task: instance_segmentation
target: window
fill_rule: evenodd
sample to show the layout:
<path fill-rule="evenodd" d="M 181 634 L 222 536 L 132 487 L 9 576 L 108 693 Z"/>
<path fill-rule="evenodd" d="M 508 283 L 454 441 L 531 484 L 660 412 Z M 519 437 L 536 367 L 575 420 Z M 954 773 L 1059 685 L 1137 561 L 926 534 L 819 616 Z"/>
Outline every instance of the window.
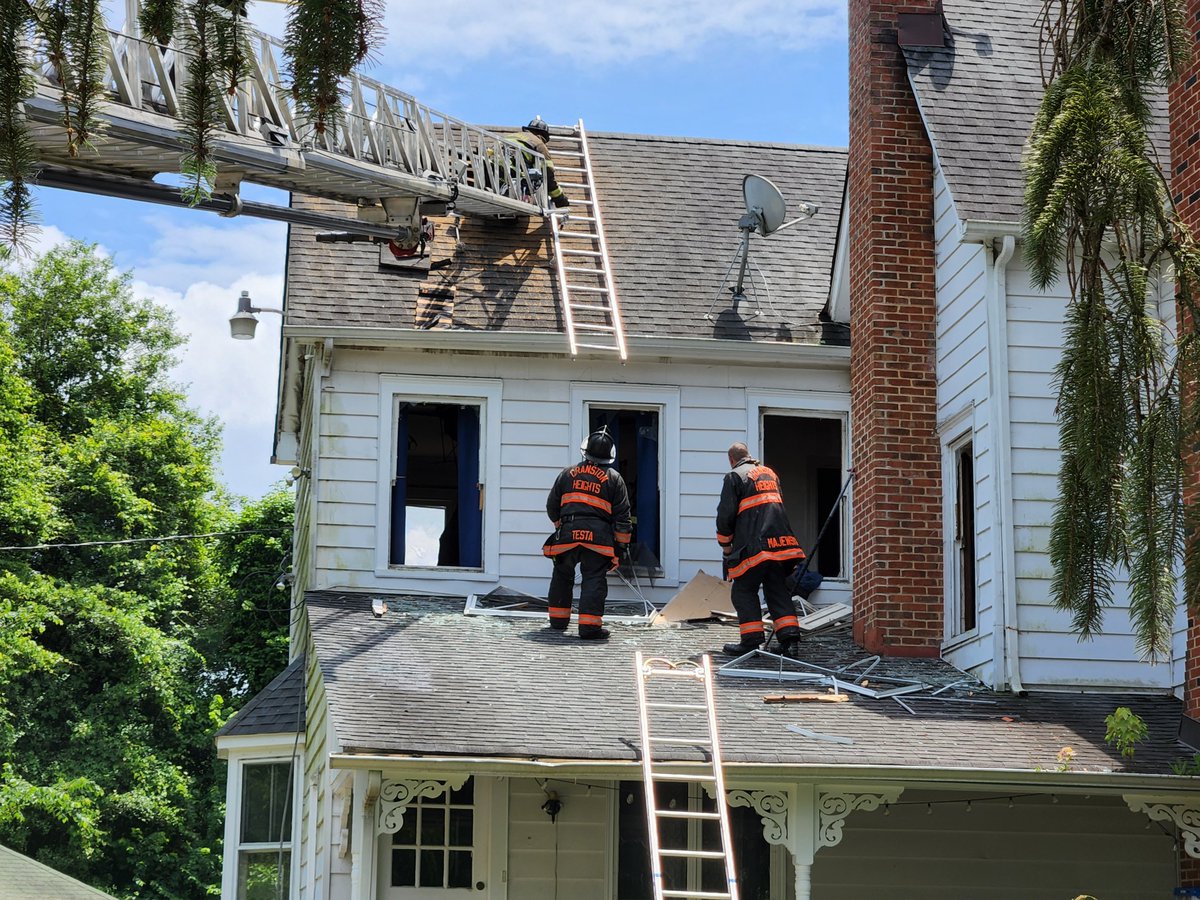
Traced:
<path fill-rule="evenodd" d="M 444 567 L 481 568 L 483 543 L 480 480 L 480 405 L 400 401 L 397 412 L 395 475 L 391 490 L 390 564 L 413 567 Z"/>
<path fill-rule="evenodd" d="M 968 436 L 961 439 L 951 447 L 953 462 L 953 521 L 952 558 L 950 562 L 952 583 L 953 621 L 957 628 L 956 634 L 964 634 L 977 628 L 975 486 L 973 441 Z"/>
<path fill-rule="evenodd" d="M 845 509 L 839 505 L 833 517 L 829 518 L 842 489 L 843 421 L 836 418 L 823 418 L 766 410 L 761 410 L 761 460 L 778 474 L 790 523 L 805 552 L 811 555 L 810 569 L 827 578 L 843 578 L 843 544 Z M 828 519 L 829 523 L 817 546 L 817 537 Z"/>
<path fill-rule="evenodd" d="M 616 459 L 614 465 L 622 475 L 629 490 L 633 528 L 632 539 L 638 563 L 650 570 L 659 570 L 662 553 L 661 509 L 662 503 L 660 479 L 661 464 L 660 449 L 660 412 L 656 409 L 628 410 L 589 404 L 589 433 L 606 426 L 614 440 Z"/>
<path fill-rule="evenodd" d="M 237 855 L 236 894 L 238 900 L 281 900 L 290 894 L 290 875 L 294 784 L 292 762 L 248 762 L 242 765 Z"/>
<path fill-rule="evenodd" d="M 499 503 L 488 503 L 488 485 L 499 485 L 500 383 L 494 380 L 385 375 L 380 377 L 379 487 L 376 526 L 376 575 L 383 577 L 411 577 L 415 571 L 431 579 L 455 578 L 477 580 L 495 577 L 499 562 Z"/>
<path fill-rule="evenodd" d="M 617 831 L 617 900 L 652 900 L 651 868 L 643 783 L 625 780 L 620 786 Z M 738 875 L 739 895 L 744 900 L 771 900 L 772 849 L 763 836 L 761 817 L 750 808 L 738 807 L 730 810 L 734 857 Z M 667 890 L 685 891 L 722 892 L 726 889 L 723 860 L 700 860 L 668 857 L 664 859 L 663 884 Z M 720 850 L 719 824 L 714 820 L 664 819 L 660 826 L 660 847 L 696 850 Z M 715 812 L 715 803 L 701 787 L 695 784 L 663 783 L 656 786 L 657 803 L 663 808 Z"/>
<path fill-rule="evenodd" d="M 454 897 L 482 897 L 490 884 L 502 884 L 507 863 L 507 851 L 499 824 L 507 821 L 506 790 L 497 790 L 497 779 L 471 777 L 460 788 L 447 790 L 435 797 L 420 797 L 405 809 L 398 832 L 379 834 L 378 852 L 379 900 L 447 900 Z"/>
<path fill-rule="evenodd" d="M 678 584 L 680 501 L 680 415 L 679 389 L 675 387 L 602 383 L 574 383 L 571 387 L 571 445 L 566 449 L 564 464 L 577 461 L 579 441 L 597 428 L 607 426 L 614 438 L 616 457 L 614 465 L 621 473 L 629 489 L 633 524 L 633 549 L 640 570 L 665 585 Z"/>

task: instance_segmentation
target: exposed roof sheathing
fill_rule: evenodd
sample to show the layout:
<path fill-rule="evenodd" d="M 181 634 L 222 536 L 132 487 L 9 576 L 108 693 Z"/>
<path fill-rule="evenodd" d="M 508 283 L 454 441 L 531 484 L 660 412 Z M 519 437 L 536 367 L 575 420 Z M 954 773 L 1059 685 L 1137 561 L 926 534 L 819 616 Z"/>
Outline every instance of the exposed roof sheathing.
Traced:
<path fill-rule="evenodd" d="M 658 337 L 721 338 L 845 344 L 849 338 L 843 327 L 819 322 L 829 289 L 846 166 L 845 150 L 695 139 L 603 134 L 588 136 L 597 188 L 627 334 Z M 553 269 L 549 228 L 542 219 L 493 220 L 465 218 L 458 247 L 440 219 L 432 257 L 450 260 L 450 266 L 421 277 L 380 266 L 377 245 L 316 243 L 314 229 L 292 225 L 289 238 L 287 324 L 413 329 L 419 288 L 453 288 L 453 328 L 560 333 L 563 329 Z M 736 223 L 744 211 L 741 189 L 744 174 L 758 173 L 772 179 L 796 208 L 801 200 L 821 206 L 815 218 L 765 239 L 755 236 L 752 258 L 765 274 L 776 313 L 764 302 L 764 316 L 744 322 L 726 314 L 711 322 L 704 317 L 717 298 L 714 316 L 729 306 L 729 291 L 720 290 L 741 238 Z M 295 197 L 293 204 L 346 214 L 349 210 L 331 203 Z M 576 205 L 570 212 L 582 216 L 586 208 Z M 564 172 L 561 182 L 579 177 Z M 559 166 L 575 164 L 564 156 Z"/>

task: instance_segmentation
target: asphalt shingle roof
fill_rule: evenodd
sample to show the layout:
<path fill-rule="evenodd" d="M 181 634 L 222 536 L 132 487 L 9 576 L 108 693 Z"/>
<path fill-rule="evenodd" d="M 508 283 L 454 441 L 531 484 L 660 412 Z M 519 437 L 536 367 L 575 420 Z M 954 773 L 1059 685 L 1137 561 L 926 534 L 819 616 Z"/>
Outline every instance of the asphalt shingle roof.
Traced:
<path fill-rule="evenodd" d="M 985 3 L 978 0 L 945 0 L 942 8 L 952 36 L 951 46 L 935 50 L 908 49 L 904 51 L 920 107 L 961 219 L 1020 223 L 1024 191 L 1021 164 L 1023 149 L 1044 90 L 1039 46 L 1042 0 L 1007 0 L 1001 3 Z M 1166 126 L 1166 96 L 1159 102 L 1155 140 L 1164 173 L 1169 171 Z"/>
<path fill-rule="evenodd" d="M 217 732 L 217 737 L 236 735 L 271 734 L 292 734 L 305 731 L 305 658 L 302 654 L 294 660 L 228 722 Z"/>
<path fill-rule="evenodd" d="M 552 632 L 539 620 L 463 616 L 461 601 L 394 597 L 384 618 L 372 618 L 370 595 L 318 592 L 307 595 L 307 609 L 334 727 L 345 752 L 620 761 L 637 760 L 638 733 L 634 651 L 675 660 L 697 657 L 737 637 L 735 626 L 713 624 L 652 628 L 612 625 L 613 636 L 604 646 L 581 641 L 572 633 Z M 978 691 L 958 698 L 995 701 L 989 705 L 905 697 L 915 716 L 892 700 L 853 696 L 847 703 L 764 704 L 763 694 L 804 690 L 798 683 L 719 678 L 716 693 L 724 758 L 731 764 L 895 766 L 910 768 L 1054 770 L 1061 748 L 1073 748 L 1072 771 L 1119 771 L 1168 774 L 1170 761 L 1184 754 L 1175 741 L 1181 706 L 1170 697 L 1099 694 L 1044 694 L 1022 697 Z M 1105 716 L 1120 704 L 1132 707 L 1149 724 L 1149 737 L 1129 762 L 1104 743 Z M 883 660 L 867 678 L 896 677 L 947 685 L 965 677 L 942 660 Z M 866 656 L 845 634 L 806 638 L 805 659 L 831 668 Z M 787 731 L 788 724 L 853 740 L 849 746 L 805 737 Z M 679 759 L 696 752 L 682 749 Z"/>
<path fill-rule="evenodd" d="M 113 900 L 110 895 L 89 886 L 60 872 L 0 844 L 0 897 L 4 900 L 92 900 Z"/>
<path fill-rule="evenodd" d="M 638 335 L 847 343 L 845 328 L 818 320 L 828 296 L 846 169 L 845 150 L 772 144 L 613 134 L 588 135 L 605 230 L 627 333 Z M 287 320 L 288 324 L 413 328 L 419 288 L 454 288 L 453 327 L 461 329 L 562 332 L 548 226 L 540 219 L 493 220 L 465 218 L 458 247 L 440 219 L 431 257 L 453 260 L 449 267 L 421 277 L 380 266 L 377 245 L 316 243 L 314 228 L 291 226 L 288 253 Z M 768 238 L 754 237 L 752 259 L 765 275 L 772 305 L 763 304 L 765 315 L 744 321 L 720 312 L 729 306 L 729 290 L 720 290 L 741 238 L 736 224 L 743 212 L 742 177 L 753 172 L 773 179 L 796 210 L 801 200 L 820 205 L 816 217 Z M 346 215 L 349 210 L 331 202 L 294 197 L 293 204 Z M 713 321 L 704 317 L 717 298 Z M 561 182 L 579 177 L 564 172 Z M 571 212 L 586 214 L 578 204 Z"/>

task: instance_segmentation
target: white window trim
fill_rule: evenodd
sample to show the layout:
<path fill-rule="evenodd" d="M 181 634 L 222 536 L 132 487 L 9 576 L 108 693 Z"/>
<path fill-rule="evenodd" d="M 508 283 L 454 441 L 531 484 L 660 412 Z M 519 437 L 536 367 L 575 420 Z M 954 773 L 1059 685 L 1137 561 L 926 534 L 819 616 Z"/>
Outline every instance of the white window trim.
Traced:
<path fill-rule="evenodd" d="M 943 488 L 942 507 L 944 607 L 943 649 L 948 649 L 976 638 L 980 632 L 979 611 L 978 520 L 979 498 L 976 490 L 974 517 L 976 525 L 976 626 L 968 631 L 958 631 L 958 624 L 962 617 L 960 583 L 961 577 L 954 537 L 954 522 L 957 493 L 957 451 L 969 441 L 973 448 L 974 471 L 978 473 L 979 446 L 975 416 L 975 407 L 971 405 L 944 419 L 938 426 L 942 455 L 942 482 Z"/>
<path fill-rule="evenodd" d="M 426 376 L 382 374 L 380 378 L 380 391 L 376 520 L 375 576 L 386 579 L 406 578 L 464 581 L 495 581 L 499 579 L 500 552 L 500 464 L 502 381 L 498 379 L 466 378 L 458 379 Z M 401 398 L 418 398 L 421 403 L 452 403 L 477 402 L 480 406 L 480 474 L 484 511 L 483 528 L 483 569 L 447 568 L 389 565 L 392 479 L 395 467 L 397 409 Z"/>
<path fill-rule="evenodd" d="M 484 869 L 485 889 L 481 892 L 476 890 L 473 883 L 470 889 L 471 895 L 486 900 L 507 900 L 509 782 L 507 778 L 477 773 L 473 775 L 475 782 L 475 836 L 474 852 L 483 854 L 485 860 Z M 376 813 L 372 809 L 371 826 L 374 836 L 374 854 L 375 890 L 370 896 L 385 898 L 391 893 L 404 894 L 414 898 L 456 895 L 467 889 L 413 888 L 394 889 L 390 887 L 390 850 L 392 835 L 378 831 Z M 428 776 L 433 780 L 439 780 L 437 774 Z M 414 814 L 411 809 L 405 812 L 405 816 Z"/>
<path fill-rule="evenodd" d="M 660 439 L 659 443 L 661 550 L 660 560 L 663 576 L 654 580 L 656 586 L 670 587 L 679 585 L 680 457 L 680 392 L 678 387 L 655 385 L 626 385 L 607 383 L 572 382 L 570 388 L 570 435 L 582 439 L 589 431 L 587 407 L 592 404 L 603 407 L 617 407 L 630 410 L 645 409 L 659 411 Z M 563 465 L 570 465 L 580 459 L 577 443 L 566 448 Z"/>
<path fill-rule="evenodd" d="M 295 735 L 271 735 L 267 736 L 252 736 L 258 739 L 255 744 L 241 743 L 235 748 L 222 742 L 222 747 L 228 751 L 226 806 L 221 897 L 225 900 L 236 900 L 239 853 L 244 849 L 257 849 L 259 845 L 242 846 L 240 840 L 243 774 L 245 765 L 292 762 L 292 828 L 287 848 L 290 852 L 289 896 L 297 896 L 299 885 L 299 862 L 297 852 L 300 846 L 299 831 L 302 810 L 301 775 L 305 747 L 303 737 L 297 743 Z"/>
<path fill-rule="evenodd" d="M 810 391 L 786 392 L 746 389 L 746 404 L 748 428 L 747 443 L 752 454 L 758 459 L 762 449 L 762 423 L 764 415 L 779 414 L 801 417 L 835 419 L 841 421 L 842 477 L 843 485 L 851 466 L 850 397 L 842 393 Z M 851 603 L 851 586 L 853 578 L 853 488 L 842 499 L 842 577 L 826 579 L 821 588 L 829 602 Z"/>

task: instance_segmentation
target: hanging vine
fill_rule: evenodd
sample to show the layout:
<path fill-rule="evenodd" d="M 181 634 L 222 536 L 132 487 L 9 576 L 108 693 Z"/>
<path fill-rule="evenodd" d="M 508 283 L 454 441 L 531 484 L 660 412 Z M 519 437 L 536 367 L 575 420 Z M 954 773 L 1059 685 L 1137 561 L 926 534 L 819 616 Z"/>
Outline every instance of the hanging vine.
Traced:
<path fill-rule="evenodd" d="M 35 90 L 29 44 L 32 37 L 44 53 L 47 70 L 59 90 L 67 154 L 74 158 L 91 148 L 99 130 L 99 107 L 106 94 L 106 33 L 98 0 L 0 0 L 0 91 L 4 107 L 0 117 L 0 239 L 9 244 L 20 243 L 33 222 L 33 201 L 29 186 L 39 155 L 25 123 L 22 104 Z M 137 20 L 145 36 L 162 46 L 175 43 L 185 59 L 186 79 L 181 88 L 180 111 L 187 147 L 181 161 L 184 197 L 194 204 L 210 196 L 217 172 L 213 140 L 224 119 L 222 94 L 232 97 L 250 69 L 245 0 L 143 0 Z M 309 121 L 318 139 L 337 126 L 342 109 L 341 80 L 366 58 L 381 39 L 382 0 L 297 0 L 289 16 L 285 53 L 289 56 L 293 94 L 301 117 Z"/>
<path fill-rule="evenodd" d="M 1187 330 L 1175 341 L 1160 308 L 1171 303 L 1170 287 L 1176 282 L 1180 308 L 1193 311 L 1193 285 L 1200 272 L 1195 246 L 1175 212 L 1151 136 L 1155 102 L 1188 61 L 1192 38 L 1184 26 L 1183 0 L 1047 0 L 1043 12 L 1042 50 L 1046 91 L 1034 121 L 1026 156 L 1024 252 L 1036 286 L 1048 289 L 1065 269 L 1069 293 L 1062 357 L 1056 371 L 1061 450 L 1060 493 L 1050 532 L 1054 604 L 1072 614 L 1073 626 L 1083 638 L 1098 634 L 1122 567 L 1129 575 L 1131 622 L 1140 652 L 1148 659 L 1169 658 L 1178 590 L 1176 567 L 1184 553 L 1186 529 L 1182 511 L 1181 437 L 1195 420 L 1195 393 L 1181 388 L 1196 375 L 1196 345 Z M 1200 575 L 1200 552 L 1193 566 Z"/>
<path fill-rule="evenodd" d="M 367 58 L 381 38 L 382 0 L 301 0 L 291 9 L 285 35 L 285 52 L 291 61 L 292 91 L 299 112 L 311 125 L 317 138 L 322 139 L 328 130 L 337 128 L 342 112 L 341 79 Z"/>

